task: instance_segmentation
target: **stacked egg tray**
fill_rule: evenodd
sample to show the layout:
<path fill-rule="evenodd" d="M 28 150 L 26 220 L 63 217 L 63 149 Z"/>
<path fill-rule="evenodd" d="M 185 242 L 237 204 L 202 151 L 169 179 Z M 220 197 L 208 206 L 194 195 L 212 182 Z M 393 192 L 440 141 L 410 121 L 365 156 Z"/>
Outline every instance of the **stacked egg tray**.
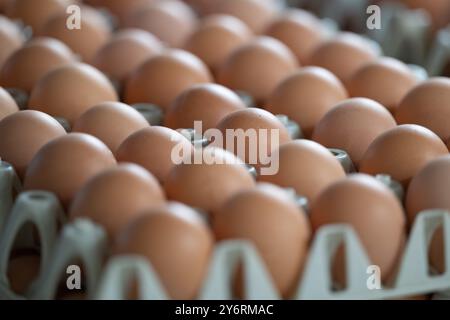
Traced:
<path fill-rule="evenodd" d="M 116 256 L 104 262 L 108 254 L 108 243 L 106 233 L 101 227 L 84 218 L 67 224 L 64 212 L 56 196 L 51 193 L 42 191 L 21 192 L 14 201 L 14 196 L 20 192 L 20 183 L 11 165 L 5 162 L 0 163 L 0 299 L 54 299 L 61 279 L 66 276 L 67 267 L 74 261 L 82 261 L 85 282 L 86 298 L 95 299 L 125 299 L 134 279 L 139 281 L 139 298 L 144 299 L 169 299 L 149 261 L 137 256 Z M 433 299 L 450 299 L 450 213 L 442 210 L 429 210 L 421 213 L 416 220 L 404 250 L 395 281 L 390 287 L 374 288 L 368 286 L 370 261 L 352 227 L 344 224 L 331 225 L 321 228 L 313 239 L 301 279 L 291 299 L 391 299 L 408 297 L 423 294 L 434 294 Z M 280 299 L 264 263 L 251 243 L 244 241 L 227 241 L 217 245 L 214 251 L 206 278 L 198 298 L 211 300 L 233 299 L 232 280 L 239 263 L 243 266 L 244 282 L 244 299 Z M 24 296 L 16 295 L 10 288 L 7 274 L 10 255 L 13 250 L 37 247 L 41 254 L 40 271 L 36 279 L 31 283 Z M 434 232 L 442 227 L 444 234 L 445 273 L 435 274 L 429 271 L 428 248 Z M 346 249 L 346 264 L 347 288 L 338 291 L 333 288 L 331 269 L 334 254 L 342 244 Z M 32 230 L 37 230 L 38 237 L 32 237 Z"/>

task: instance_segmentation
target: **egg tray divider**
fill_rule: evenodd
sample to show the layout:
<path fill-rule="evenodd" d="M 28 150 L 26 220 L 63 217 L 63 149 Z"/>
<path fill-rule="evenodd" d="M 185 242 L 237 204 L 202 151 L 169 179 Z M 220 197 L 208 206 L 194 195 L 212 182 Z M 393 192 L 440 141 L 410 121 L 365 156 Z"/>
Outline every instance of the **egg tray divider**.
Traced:
<path fill-rule="evenodd" d="M 0 217 L 4 222 L 0 235 L 0 299 L 53 299 L 56 295 L 59 282 L 66 273 L 66 267 L 73 261 L 82 261 L 87 299 L 124 299 L 133 279 L 139 279 L 139 298 L 144 299 L 169 299 L 151 264 L 140 256 L 118 256 L 111 258 L 103 268 L 108 249 L 106 232 L 100 226 L 83 219 L 68 223 L 58 233 L 58 225 L 65 223 L 65 215 L 55 195 L 41 191 L 22 192 L 13 204 L 13 192 L 17 187 L 17 178 L 11 166 L 2 161 L 0 165 Z M 392 287 L 369 291 L 366 284 L 369 276 L 365 271 L 371 263 L 352 226 L 340 224 L 327 226 L 320 229 L 312 242 L 303 274 L 293 298 L 305 300 L 318 299 L 384 299 L 404 297 L 422 294 L 444 292 L 439 298 L 446 298 L 446 293 L 450 288 L 450 213 L 442 210 L 427 210 L 418 216 L 412 229 L 401 260 L 397 277 Z M 244 275 L 244 298 L 251 300 L 271 300 L 280 298 L 263 261 L 251 243 L 246 241 L 232 240 L 216 245 L 199 299 L 225 300 L 234 298 L 232 286 L 234 274 L 238 264 L 242 263 Z M 36 240 L 31 236 L 32 226 L 37 230 L 40 238 L 41 265 L 39 275 L 30 285 L 23 297 L 12 292 L 8 284 L 7 269 L 11 250 L 18 246 L 23 247 L 36 246 Z M 439 226 L 443 226 L 446 273 L 430 276 L 428 266 L 428 247 L 434 233 Z M 341 244 L 346 246 L 346 258 L 348 287 L 341 291 L 333 291 L 330 267 L 335 253 Z"/>

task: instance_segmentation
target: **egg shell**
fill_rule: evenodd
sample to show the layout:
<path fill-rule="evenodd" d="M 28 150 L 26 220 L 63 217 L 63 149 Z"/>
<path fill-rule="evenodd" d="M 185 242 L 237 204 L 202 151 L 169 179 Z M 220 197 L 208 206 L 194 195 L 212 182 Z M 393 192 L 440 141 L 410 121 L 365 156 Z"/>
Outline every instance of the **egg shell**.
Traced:
<path fill-rule="evenodd" d="M 228 57 L 220 69 L 218 76 L 218 82 L 232 89 L 243 91 L 251 95 L 257 103 L 262 104 L 281 81 L 286 77 L 293 73 L 297 68 L 298 64 L 294 55 L 283 43 L 271 37 L 264 36 L 256 38 L 249 42 L 235 49 Z"/>
<path fill-rule="evenodd" d="M 129 136 L 120 146 L 116 153 L 116 159 L 120 162 L 130 162 L 138 164 L 142 166 L 152 173 L 162 183 L 165 181 L 169 173 L 175 165 L 171 158 L 173 150 L 177 146 L 182 146 L 184 150 L 189 153 L 193 152 L 194 147 L 189 140 L 180 133 L 174 130 L 164 127 L 154 126 L 148 128 L 142 129 Z"/>
<path fill-rule="evenodd" d="M 167 109 L 176 97 L 182 92 L 193 85 L 203 83 L 211 82 L 211 75 L 206 65 L 198 58 L 189 52 L 181 50 L 168 50 L 167 52 L 155 56 L 149 59 L 145 62 L 131 74 L 125 86 L 124 95 L 125 102 L 130 104 L 146 102 L 155 104 L 163 109 Z"/>
<path fill-rule="evenodd" d="M 74 57 L 70 49 L 63 43 L 56 39 L 43 37 L 41 38 L 35 38 L 13 53 L 5 62 L 0 71 L 0 84 L 5 87 L 15 88 L 19 88 L 27 92 L 31 92 L 36 83 L 47 73 L 60 67 L 68 64 L 74 61 Z"/>
<path fill-rule="evenodd" d="M 203 130 L 207 130 L 211 128 L 215 128 L 223 118 L 235 111 L 241 110 L 246 108 L 245 104 L 237 94 L 222 85 L 212 84 L 201 84 L 192 86 L 181 93 L 167 111 L 165 118 L 165 125 L 173 129 L 186 128 L 194 128 L 194 121 L 201 121 Z"/>
<path fill-rule="evenodd" d="M 121 0 L 90 0 L 89 4 L 97 7 L 104 8 L 108 9 L 118 20 L 119 24 L 122 25 L 125 23 L 128 16 L 137 11 L 154 2 L 159 0 L 129 0 L 125 1 Z M 84 1 L 87 3 L 89 1 Z"/>
<path fill-rule="evenodd" d="M 84 218 L 88 218 L 104 227 L 111 240 L 114 239 L 126 225 L 145 210 L 157 206 L 162 206 L 165 202 L 165 197 L 163 191 L 155 177 L 143 168 L 135 164 L 121 164 L 116 167 L 105 170 L 89 179 L 76 195 L 71 205 L 69 214 L 71 219 Z"/>
<path fill-rule="evenodd" d="M 4 63 L 12 53 L 16 50 L 21 47 L 25 40 L 24 36 L 19 29 L 14 23 L 4 16 L 0 15 L 0 49 L 1 47 L 0 54 L 0 69 Z"/>
<path fill-rule="evenodd" d="M 55 119 L 44 113 L 32 110 L 26 110 L 14 113 L 6 117 L 0 121 L 0 158 L 4 161 L 10 163 L 21 178 L 24 177 L 26 170 L 33 158 L 40 149 L 49 142 L 56 138 L 64 136 L 66 133 L 63 127 Z"/>
<path fill-rule="evenodd" d="M 39 254 L 30 252 L 30 253 L 19 255 L 11 258 L 9 262 L 7 274 L 9 284 L 11 291 L 15 293 L 20 295 L 24 295 L 32 282 L 39 275 L 41 259 Z"/>
<path fill-rule="evenodd" d="M 441 156 L 448 154 L 448 150 L 443 142 L 433 132 L 426 128 L 416 125 L 401 125 L 383 133 L 372 142 L 363 157 L 360 163 L 360 172 L 371 174 L 387 174 L 404 185 L 407 186 L 412 178 L 430 161 Z"/>
<path fill-rule="evenodd" d="M 296 72 L 282 81 L 271 94 L 265 106 L 265 108 L 275 114 L 283 114 L 289 116 L 289 118 L 299 124 L 305 136 L 310 138 L 316 125 L 327 112 L 332 109 L 335 105 L 348 97 L 346 90 L 341 82 L 332 73 L 325 69 L 317 67 L 306 67 Z"/>
<path fill-rule="evenodd" d="M 320 227 L 337 223 L 345 223 L 353 227 L 368 255 L 371 262 L 380 268 L 382 281 L 388 280 L 394 273 L 406 240 L 406 221 L 401 204 L 393 192 L 375 178 L 362 174 L 354 174 L 331 185 L 322 192 L 311 205 L 311 212 L 310 217 L 313 228 L 316 232 Z M 342 284 L 345 280 L 345 264 L 341 250 L 338 254 L 333 269 L 335 279 Z"/>
<path fill-rule="evenodd" d="M 194 210 L 180 203 L 172 203 L 164 207 L 147 210 L 124 229 L 117 241 L 115 252 L 119 254 L 136 254 L 147 258 L 158 275 L 163 286 L 171 299 L 192 299 L 197 298 L 207 272 L 213 247 L 213 237 L 211 231 Z"/>
<path fill-rule="evenodd" d="M 11 96 L 6 90 L 1 87 L 0 88 L 0 121 L 7 116 L 20 110 L 17 105 L 17 104 Z"/>
<path fill-rule="evenodd" d="M 107 101 L 117 101 L 118 97 L 116 92 L 110 81 L 99 71 L 93 67 L 86 64 L 78 63 L 74 63 L 51 71 L 41 78 L 32 90 L 28 104 L 29 108 L 45 112 L 53 116 L 63 117 L 72 124 L 86 111 L 97 104 Z"/>
<path fill-rule="evenodd" d="M 421 125 L 431 130 L 445 141 L 450 138 L 450 131 L 447 120 L 450 116 L 450 79 L 442 77 L 433 78 L 421 83 L 408 92 L 401 102 L 396 112 L 396 118 L 399 124 L 403 124 L 412 123 Z"/>
<path fill-rule="evenodd" d="M 396 127 L 396 123 L 392 115 L 379 103 L 366 98 L 352 98 L 339 103 L 324 116 L 316 126 L 313 135 L 313 140 L 327 147 L 341 149 L 348 153 L 354 164 L 358 165 L 369 146 L 377 136 L 385 132 Z"/>
<path fill-rule="evenodd" d="M 276 287 L 283 297 L 288 297 L 296 288 L 307 253 L 310 234 L 310 228 L 304 212 L 291 200 L 287 199 L 280 188 L 272 185 L 266 187 L 242 191 L 233 196 L 221 206 L 214 215 L 213 228 L 217 241 L 232 240 L 246 240 L 251 242 L 255 247 L 265 263 Z"/>
<path fill-rule="evenodd" d="M 75 195 L 91 177 L 104 170 L 115 166 L 116 162 L 110 150 L 99 140 L 91 135 L 80 133 L 71 133 L 64 136 L 59 137 L 49 142 L 40 149 L 33 158 L 27 169 L 24 181 L 24 190 L 43 190 L 55 193 L 63 205 L 66 209 Z"/>

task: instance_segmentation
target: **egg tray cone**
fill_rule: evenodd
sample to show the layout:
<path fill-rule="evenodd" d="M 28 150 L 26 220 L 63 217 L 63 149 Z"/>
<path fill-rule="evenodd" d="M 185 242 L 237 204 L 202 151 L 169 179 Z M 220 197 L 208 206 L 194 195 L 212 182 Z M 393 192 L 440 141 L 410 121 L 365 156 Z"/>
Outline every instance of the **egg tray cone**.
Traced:
<path fill-rule="evenodd" d="M 11 166 L 2 162 L 0 168 L 0 221 L 4 221 L 0 235 L 0 299 L 55 299 L 61 279 L 67 278 L 67 266 L 74 261 L 81 261 L 83 265 L 85 297 L 89 299 L 124 299 L 134 279 L 139 279 L 139 299 L 165 299 L 169 298 L 156 273 L 148 261 L 138 256 L 116 256 L 103 265 L 108 252 L 107 237 L 103 229 L 90 221 L 84 219 L 65 224 L 65 215 L 56 197 L 51 193 L 40 191 L 22 192 L 13 204 L 13 191 L 18 189 L 16 178 Z M 313 240 L 302 276 L 292 299 L 312 300 L 317 299 L 391 299 L 437 292 L 436 299 L 448 299 L 450 287 L 450 213 L 442 210 L 429 210 L 420 214 L 417 218 L 405 247 L 396 278 L 391 287 L 371 290 L 367 284 L 369 277 L 367 271 L 371 263 L 353 228 L 348 225 L 330 225 L 320 229 Z M 212 256 L 209 270 L 198 299 L 226 300 L 234 298 L 232 285 L 234 274 L 238 264 L 242 263 L 244 278 L 244 298 L 251 300 L 258 299 L 265 300 L 280 299 L 265 264 L 251 243 L 244 241 L 227 241 L 217 245 Z M 39 245 L 41 255 L 40 272 L 22 297 L 14 293 L 10 289 L 7 273 L 10 254 L 16 246 L 26 247 Z M 445 273 L 430 276 L 428 264 L 428 247 L 434 233 L 441 225 L 444 233 Z M 335 252 L 341 244 L 346 245 L 347 289 L 334 292 L 330 270 Z M 39 235 L 39 243 L 32 237 L 30 225 L 34 226 Z M 64 225 L 59 232 L 58 225 Z"/>

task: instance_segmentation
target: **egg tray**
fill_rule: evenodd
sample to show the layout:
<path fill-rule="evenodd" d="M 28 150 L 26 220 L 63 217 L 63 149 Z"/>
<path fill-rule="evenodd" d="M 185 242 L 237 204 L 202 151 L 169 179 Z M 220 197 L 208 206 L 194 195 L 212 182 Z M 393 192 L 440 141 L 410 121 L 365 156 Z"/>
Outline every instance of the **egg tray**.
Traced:
<path fill-rule="evenodd" d="M 67 276 L 66 267 L 75 262 L 82 263 L 85 294 L 88 299 L 124 299 L 134 279 L 138 279 L 140 299 L 169 299 L 151 264 L 140 256 L 115 256 L 104 265 L 108 252 L 107 236 L 104 229 L 88 220 L 81 219 L 66 224 L 65 214 L 54 194 L 42 191 L 21 192 L 13 204 L 14 194 L 20 191 L 14 171 L 6 162 L 0 162 L 0 255 L 0 299 L 55 299 L 61 279 Z M 450 297 L 450 223 L 450 213 L 442 210 L 430 210 L 419 214 L 413 227 L 400 264 L 398 274 L 392 287 L 372 290 L 367 287 L 369 259 L 352 227 L 348 225 L 332 225 L 321 228 L 312 242 L 303 274 L 293 299 L 391 299 L 439 292 L 434 298 L 445 299 Z M 224 241 L 215 247 L 209 269 L 198 299 L 224 300 L 233 299 L 232 280 L 238 264 L 242 263 L 244 278 L 244 299 L 280 299 L 263 261 L 249 241 Z M 37 277 L 30 285 L 23 297 L 11 292 L 7 275 L 10 254 L 14 249 L 34 247 L 39 244 L 41 257 L 40 271 Z M 434 233 L 441 225 L 444 233 L 445 263 L 445 273 L 437 275 L 429 274 L 428 247 Z M 330 271 L 334 255 L 341 244 L 346 247 L 346 258 L 348 286 L 344 290 L 334 291 Z M 37 230 L 39 241 L 33 235 L 33 230 Z"/>

